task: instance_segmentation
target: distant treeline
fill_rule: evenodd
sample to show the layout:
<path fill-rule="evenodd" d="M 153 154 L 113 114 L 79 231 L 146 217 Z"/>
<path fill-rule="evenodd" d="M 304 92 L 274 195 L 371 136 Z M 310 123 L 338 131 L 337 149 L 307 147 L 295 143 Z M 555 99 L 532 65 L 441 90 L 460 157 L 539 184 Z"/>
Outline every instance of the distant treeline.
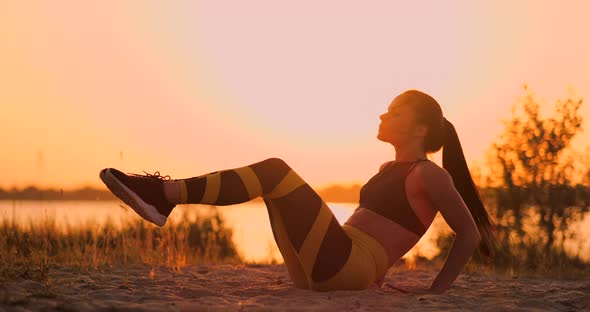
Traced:
<path fill-rule="evenodd" d="M 66 190 L 54 188 L 41 189 L 35 186 L 29 186 L 21 189 L 13 188 L 8 190 L 0 188 L 0 200 L 115 200 L 116 198 L 111 192 L 106 189 L 102 189 L 90 187 L 86 187 L 70 190 Z M 357 203 L 359 199 L 359 194 L 361 185 L 354 185 L 347 187 L 339 185 L 333 185 L 316 191 L 327 202 L 338 202 Z M 262 201 L 259 197 L 256 201 Z"/>
<path fill-rule="evenodd" d="M 89 187 L 85 187 L 71 190 L 67 190 L 51 188 L 43 189 L 33 186 L 29 186 L 22 189 L 14 188 L 7 190 L 0 188 L 0 200 L 113 200 L 117 198 L 107 189 L 100 189 Z"/>

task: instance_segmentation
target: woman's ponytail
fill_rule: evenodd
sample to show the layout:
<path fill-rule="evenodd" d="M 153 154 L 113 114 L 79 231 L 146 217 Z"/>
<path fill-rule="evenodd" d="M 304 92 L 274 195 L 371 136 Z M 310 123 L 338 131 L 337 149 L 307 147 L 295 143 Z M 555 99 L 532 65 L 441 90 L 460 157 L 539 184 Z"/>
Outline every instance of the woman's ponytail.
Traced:
<path fill-rule="evenodd" d="M 462 148 L 456 131 L 453 125 L 444 117 L 444 124 L 443 155 L 442 159 L 443 167 L 448 171 L 452 178 L 454 184 L 467 206 L 478 228 L 482 238 L 479 248 L 480 252 L 487 256 L 492 257 L 494 253 L 494 225 L 485 209 L 477 188 L 473 181 L 465 160 Z"/>

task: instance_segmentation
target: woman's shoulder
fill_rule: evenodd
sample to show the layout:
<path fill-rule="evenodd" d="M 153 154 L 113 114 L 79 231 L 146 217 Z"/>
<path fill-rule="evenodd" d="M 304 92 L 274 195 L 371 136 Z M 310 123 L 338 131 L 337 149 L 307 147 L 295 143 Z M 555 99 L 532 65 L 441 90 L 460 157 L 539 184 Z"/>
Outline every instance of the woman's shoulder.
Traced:
<path fill-rule="evenodd" d="M 380 166 L 379 171 L 383 170 L 386 166 L 393 162 L 394 161 L 388 161 L 384 163 Z"/>
<path fill-rule="evenodd" d="M 418 163 L 412 172 L 409 178 L 413 180 L 424 187 L 434 187 L 441 186 L 441 184 L 446 184 L 450 182 L 452 185 L 452 178 L 447 170 L 436 163 L 430 160 L 426 161 L 422 161 Z"/>

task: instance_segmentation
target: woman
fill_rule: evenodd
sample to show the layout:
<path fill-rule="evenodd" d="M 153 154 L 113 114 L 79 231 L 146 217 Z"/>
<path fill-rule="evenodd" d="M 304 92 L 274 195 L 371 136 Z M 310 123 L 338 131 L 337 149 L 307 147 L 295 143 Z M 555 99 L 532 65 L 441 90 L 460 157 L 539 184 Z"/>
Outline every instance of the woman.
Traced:
<path fill-rule="evenodd" d="M 457 135 L 452 124 L 444 118 L 440 106 L 431 96 L 416 90 L 409 90 L 394 98 L 386 113 L 382 114 L 377 139 L 392 144 L 395 149 L 395 160 L 384 163 L 376 174 L 361 188 L 359 205 L 344 224 L 340 225 L 325 202 L 289 165 L 279 158 L 271 158 L 241 167 L 222 170 L 186 179 L 171 179 L 167 176 L 126 174 L 110 167 L 100 171 L 100 177 L 110 190 L 145 219 L 160 226 L 165 224 L 168 216 L 177 204 L 231 205 L 245 202 L 261 196 L 266 204 L 274 237 L 290 276 L 296 287 L 320 291 L 331 290 L 364 289 L 377 284 L 381 288 L 386 271 L 415 245 L 431 224 L 438 210 L 457 236 L 443 267 L 430 286 L 422 288 L 406 288 L 387 284 L 400 291 L 419 294 L 442 293 L 450 287 L 478 245 L 485 255 L 492 255 L 492 225 L 469 173 Z M 438 151 L 443 145 L 443 168 L 428 160 L 426 154 Z"/>

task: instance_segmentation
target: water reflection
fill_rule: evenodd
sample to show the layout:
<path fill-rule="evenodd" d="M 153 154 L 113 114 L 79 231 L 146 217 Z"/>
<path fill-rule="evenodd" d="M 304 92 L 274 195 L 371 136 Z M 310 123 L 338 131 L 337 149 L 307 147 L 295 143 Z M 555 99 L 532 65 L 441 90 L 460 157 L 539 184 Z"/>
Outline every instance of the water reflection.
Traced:
<path fill-rule="evenodd" d="M 140 218 L 132 210 L 118 201 L 0 201 L 0 219 L 26 226 L 34 226 L 39 223 L 48 222 L 55 223 L 58 229 L 101 226 L 109 222 L 117 227 L 134 218 Z M 168 222 L 178 222 L 184 215 L 206 217 L 217 210 L 225 220 L 227 226 L 233 230 L 233 238 L 235 245 L 246 261 L 264 262 L 274 260 L 282 263 L 282 259 L 273 237 L 265 205 L 261 202 L 249 202 L 241 204 L 228 206 L 188 205 L 180 205 L 171 214 Z M 424 236 L 414 248 L 403 257 L 411 259 L 417 254 L 430 259 L 439 252 L 436 242 L 437 236 L 451 232 L 439 213 Z M 590 235 L 590 213 L 581 223 L 572 225 L 579 235 L 574 239 L 566 242 L 566 249 L 572 253 L 578 253 L 586 260 L 590 260 L 590 241 L 583 240 Z M 341 225 L 352 213 L 357 204 L 350 203 L 327 203 Z"/>

